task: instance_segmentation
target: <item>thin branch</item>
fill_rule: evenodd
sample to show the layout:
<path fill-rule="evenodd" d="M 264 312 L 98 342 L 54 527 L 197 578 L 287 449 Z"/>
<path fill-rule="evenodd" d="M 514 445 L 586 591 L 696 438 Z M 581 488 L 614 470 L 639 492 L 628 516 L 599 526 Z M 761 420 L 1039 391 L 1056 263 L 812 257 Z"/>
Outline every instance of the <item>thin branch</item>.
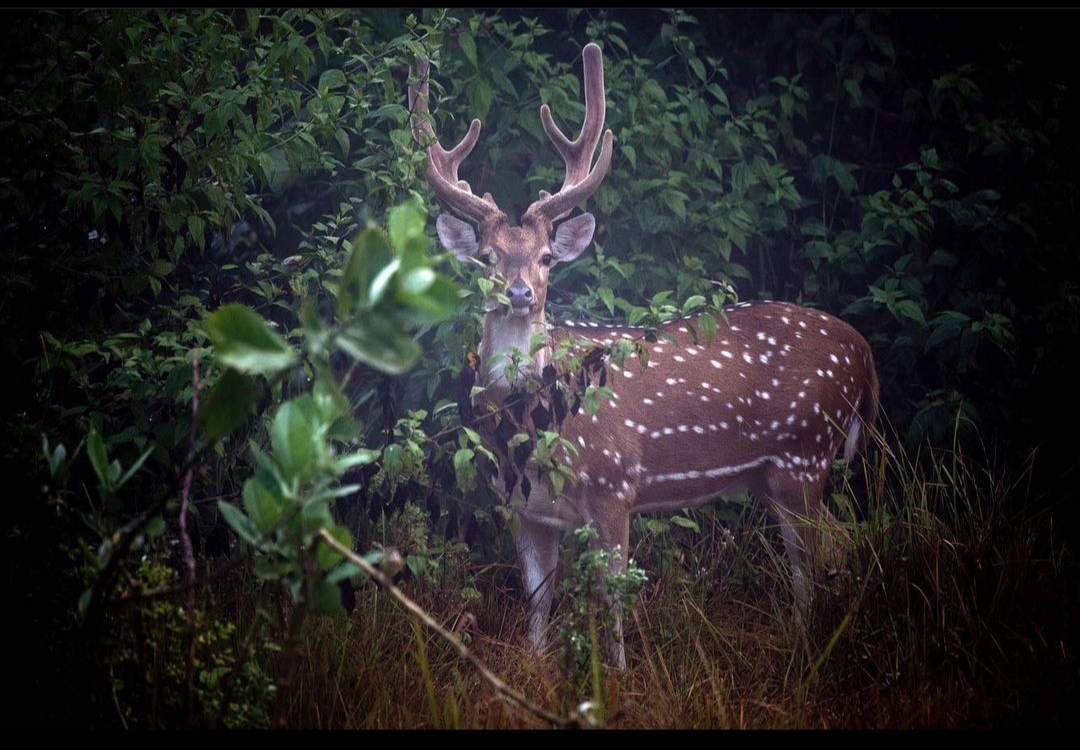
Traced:
<path fill-rule="evenodd" d="M 304 623 L 310 610 L 310 604 L 312 597 L 312 586 L 315 579 L 315 556 L 317 547 L 314 545 L 302 551 L 303 575 L 302 599 L 295 604 L 292 612 L 285 647 L 285 663 L 284 674 L 279 685 L 277 725 L 281 730 L 287 728 L 289 702 L 288 701 L 299 663 L 298 655 Z"/>
<path fill-rule="evenodd" d="M 129 726 L 124 715 L 119 699 L 117 691 L 117 681 L 115 677 L 113 666 L 110 663 L 109 670 L 112 700 L 123 729 L 128 730 Z"/>
<path fill-rule="evenodd" d="M 193 549 L 187 526 L 187 516 L 194 463 L 197 450 L 196 429 L 200 387 L 199 370 L 199 351 L 196 347 L 193 351 L 193 364 L 192 426 L 189 436 L 188 468 L 184 476 L 181 493 L 181 506 L 179 514 L 179 525 L 185 564 L 185 585 L 187 590 L 185 599 L 186 623 L 185 714 L 185 725 L 188 729 L 192 728 L 194 695 L 194 670 L 196 651 L 195 604 L 195 584 L 196 566 Z"/>
<path fill-rule="evenodd" d="M 137 536 L 154 517 L 165 509 L 174 492 L 179 490 L 185 477 L 189 477 L 192 470 L 217 444 L 219 440 L 209 440 L 188 457 L 178 471 L 174 482 L 164 486 L 156 498 L 137 516 L 112 534 L 111 538 L 116 540 L 100 573 L 92 586 L 90 600 L 87 607 L 82 626 L 90 642 L 96 642 L 100 633 L 104 613 L 121 563 L 125 558 Z M 279 373 L 270 383 L 271 387 L 282 377 Z M 261 414 L 267 407 L 262 405 L 256 414 Z"/>
<path fill-rule="evenodd" d="M 383 586 L 388 593 L 414 616 L 452 645 L 460 655 L 476 668 L 484 679 L 504 698 L 540 718 L 560 728 L 574 727 L 579 725 L 577 721 L 559 716 L 528 700 L 525 696 L 511 688 L 496 675 L 454 634 L 444 628 L 419 606 L 405 595 L 379 570 L 362 557 L 343 545 L 324 529 L 319 532 L 322 540 L 361 568 L 378 583 Z"/>

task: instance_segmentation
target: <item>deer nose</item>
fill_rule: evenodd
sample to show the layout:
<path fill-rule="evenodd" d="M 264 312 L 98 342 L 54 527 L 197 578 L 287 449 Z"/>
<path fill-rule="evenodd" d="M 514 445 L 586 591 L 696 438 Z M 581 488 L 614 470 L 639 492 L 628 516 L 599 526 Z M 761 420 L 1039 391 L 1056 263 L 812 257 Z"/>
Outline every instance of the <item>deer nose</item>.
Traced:
<path fill-rule="evenodd" d="M 529 307 L 533 301 L 533 291 L 521 278 L 517 278 L 507 289 L 506 293 L 511 303 L 512 308 L 516 310 Z"/>

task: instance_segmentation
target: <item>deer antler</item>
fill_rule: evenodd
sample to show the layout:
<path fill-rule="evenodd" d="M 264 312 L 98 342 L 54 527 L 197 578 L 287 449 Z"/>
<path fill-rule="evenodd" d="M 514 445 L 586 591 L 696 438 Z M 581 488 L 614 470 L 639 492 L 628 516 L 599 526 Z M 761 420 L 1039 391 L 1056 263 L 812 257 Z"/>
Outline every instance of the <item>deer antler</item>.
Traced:
<path fill-rule="evenodd" d="M 481 198 L 473 193 L 468 183 L 458 178 L 458 168 L 475 146 L 481 127 L 480 119 L 473 119 L 467 133 L 457 146 L 448 151 L 441 146 L 432 125 L 427 104 L 430 66 L 427 59 L 417 58 L 416 75 L 420 80 L 419 86 L 411 84 L 408 88 L 408 98 L 414 138 L 422 145 L 427 145 L 429 164 L 425 177 L 436 193 L 449 207 L 464 217 L 480 223 L 503 215 L 488 192 Z"/>
<path fill-rule="evenodd" d="M 547 219 L 553 223 L 569 214 L 573 208 L 591 195 L 604 179 L 609 168 L 612 154 L 613 133 L 610 129 L 603 133 L 603 144 L 599 160 L 590 172 L 590 165 L 604 125 L 606 108 L 602 57 L 600 48 L 591 42 L 583 50 L 586 115 L 580 134 L 576 140 L 570 141 L 554 123 L 549 106 L 543 105 L 540 112 L 543 126 L 550 139 L 563 157 L 566 167 L 566 175 L 560 191 L 553 195 L 541 190 L 540 198 L 529 207 L 524 215 Z"/>

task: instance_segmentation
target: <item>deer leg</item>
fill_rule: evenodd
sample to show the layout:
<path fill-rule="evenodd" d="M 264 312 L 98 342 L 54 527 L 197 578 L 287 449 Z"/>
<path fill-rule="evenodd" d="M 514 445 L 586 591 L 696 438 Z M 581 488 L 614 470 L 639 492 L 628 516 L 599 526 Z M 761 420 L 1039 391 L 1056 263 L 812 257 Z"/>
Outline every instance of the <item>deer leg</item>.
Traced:
<path fill-rule="evenodd" d="M 805 566 L 803 542 L 797 526 L 803 522 L 782 503 L 776 501 L 770 497 L 768 504 L 774 516 L 778 519 L 785 549 L 792 571 L 792 576 L 797 612 L 806 610 L 810 603 L 811 594 Z"/>
<path fill-rule="evenodd" d="M 842 562 L 843 544 L 847 537 L 846 531 L 828 509 L 821 498 L 825 485 L 821 484 L 782 487 L 766 496 L 768 507 L 779 523 L 786 552 L 792 567 L 794 593 L 798 612 L 805 612 L 812 601 L 814 574 L 816 570 L 836 571 Z"/>
<path fill-rule="evenodd" d="M 515 540 L 521 567 L 524 588 L 528 600 L 529 622 L 529 641 L 538 652 L 545 651 L 547 644 L 547 625 L 554 591 L 556 570 L 559 557 L 560 529 L 531 519 L 522 515 L 520 528 Z"/>
<path fill-rule="evenodd" d="M 612 513 L 614 517 L 605 522 L 598 519 L 592 519 L 598 530 L 596 546 L 609 553 L 609 570 L 612 576 L 625 573 L 628 564 L 630 516 L 628 510 L 623 513 Z M 614 613 L 614 632 L 610 634 L 608 643 L 610 662 L 620 670 L 625 669 L 626 663 L 622 621 L 622 608 L 618 603 L 613 601 L 605 586 L 604 602 Z"/>

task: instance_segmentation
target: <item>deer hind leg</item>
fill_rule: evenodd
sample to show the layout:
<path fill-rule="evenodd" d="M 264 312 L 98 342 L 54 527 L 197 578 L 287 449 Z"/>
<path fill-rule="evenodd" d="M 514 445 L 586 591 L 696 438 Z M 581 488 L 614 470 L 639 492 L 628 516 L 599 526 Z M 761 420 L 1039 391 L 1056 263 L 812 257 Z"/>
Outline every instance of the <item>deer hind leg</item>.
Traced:
<path fill-rule="evenodd" d="M 539 653 L 547 648 L 547 627 L 556 580 L 556 570 L 559 559 L 559 544 L 561 532 L 559 528 L 523 515 L 519 531 L 515 539 L 522 574 L 523 584 L 528 603 L 529 621 L 529 642 Z"/>
<path fill-rule="evenodd" d="M 805 612 L 811 604 L 815 575 L 819 571 L 835 572 L 842 564 L 847 532 L 823 503 L 824 478 L 814 481 L 797 481 L 791 477 L 773 474 L 765 498 L 770 511 L 779 523 L 786 553 L 791 564 L 794 592 L 798 612 Z"/>

